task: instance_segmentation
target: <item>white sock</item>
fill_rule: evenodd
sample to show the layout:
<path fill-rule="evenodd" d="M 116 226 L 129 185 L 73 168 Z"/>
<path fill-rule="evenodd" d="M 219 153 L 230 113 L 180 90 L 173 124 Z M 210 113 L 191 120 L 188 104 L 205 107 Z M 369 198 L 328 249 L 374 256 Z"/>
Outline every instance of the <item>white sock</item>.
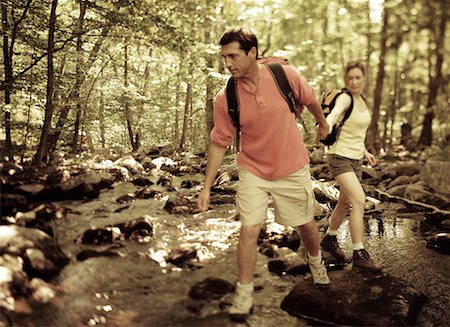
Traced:
<path fill-rule="evenodd" d="M 252 292 L 254 291 L 254 283 L 252 282 L 248 284 L 244 284 L 244 285 L 239 282 L 237 282 L 237 286 L 236 288 L 242 291 L 251 293 Z"/>
<path fill-rule="evenodd" d="M 326 232 L 326 234 L 332 236 L 336 236 L 337 234 L 337 230 L 334 230 L 330 229 L 330 228 L 329 226 Z"/>
<path fill-rule="evenodd" d="M 356 251 L 364 249 L 364 246 L 362 242 L 358 243 L 353 243 L 353 250 Z"/>
<path fill-rule="evenodd" d="M 322 258 L 321 251 L 318 252 L 320 253 L 316 256 L 312 256 L 309 252 L 307 253 L 309 262 L 314 266 L 320 266 L 322 263 Z"/>

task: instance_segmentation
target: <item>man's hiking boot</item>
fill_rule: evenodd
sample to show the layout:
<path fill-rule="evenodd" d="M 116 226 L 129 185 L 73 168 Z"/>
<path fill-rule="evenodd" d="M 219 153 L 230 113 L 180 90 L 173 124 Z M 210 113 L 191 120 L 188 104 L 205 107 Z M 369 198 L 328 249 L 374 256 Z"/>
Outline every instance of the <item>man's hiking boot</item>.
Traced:
<path fill-rule="evenodd" d="M 330 287 L 330 281 L 328 277 L 326 268 L 323 260 L 320 265 L 312 265 L 308 259 L 308 265 L 313 279 L 313 283 L 314 287 L 318 288 L 322 288 L 325 289 Z"/>
<path fill-rule="evenodd" d="M 353 267 L 357 267 L 361 269 L 371 271 L 378 272 L 382 270 L 382 266 L 373 261 L 370 257 L 368 253 L 365 249 L 360 249 L 362 250 L 355 250 L 353 253 Z"/>
<path fill-rule="evenodd" d="M 236 293 L 232 302 L 232 306 L 229 309 L 229 313 L 231 320 L 241 322 L 245 321 L 249 314 L 251 313 L 253 304 L 253 292 L 240 289 L 238 286 L 236 289 Z"/>
<path fill-rule="evenodd" d="M 339 244 L 335 235 L 330 235 L 326 234 L 321 243 L 321 248 L 329 253 L 340 262 L 342 262 L 347 263 L 351 261 L 351 259 L 345 255 L 344 251 L 340 248 Z"/>

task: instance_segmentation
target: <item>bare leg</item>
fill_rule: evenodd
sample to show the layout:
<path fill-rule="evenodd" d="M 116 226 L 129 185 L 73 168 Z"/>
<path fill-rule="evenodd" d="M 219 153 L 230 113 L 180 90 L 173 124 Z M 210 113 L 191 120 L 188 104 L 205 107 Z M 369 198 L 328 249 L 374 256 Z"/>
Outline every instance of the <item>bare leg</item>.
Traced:
<path fill-rule="evenodd" d="M 334 209 L 329 219 L 329 228 L 332 230 L 337 230 L 340 226 L 347 213 L 350 208 L 350 204 L 344 192 L 341 189 L 337 204 Z"/>
<path fill-rule="evenodd" d="M 358 243 L 363 242 L 363 222 L 365 199 L 365 194 L 363 189 L 355 173 L 353 172 L 346 172 L 335 177 L 340 186 L 340 190 L 343 194 L 346 200 L 352 207 L 350 215 L 350 230 L 353 243 Z M 336 214 L 336 222 L 330 222 L 330 226 L 336 226 L 338 221 L 340 225 L 339 218 L 340 218 L 338 214 Z M 342 223 L 343 216 L 341 220 Z"/>
<path fill-rule="evenodd" d="M 299 231 L 302 240 L 303 240 L 306 249 L 310 255 L 314 256 L 318 256 L 319 254 L 319 234 L 317 226 L 315 221 L 314 219 L 309 222 L 301 226 L 295 228 Z"/>
<path fill-rule="evenodd" d="M 239 282 L 243 285 L 251 283 L 253 279 L 255 269 L 257 253 L 257 241 L 260 233 L 261 227 L 260 223 L 259 225 L 243 226 L 241 227 L 238 247 L 237 250 L 237 259 L 239 274 Z"/>

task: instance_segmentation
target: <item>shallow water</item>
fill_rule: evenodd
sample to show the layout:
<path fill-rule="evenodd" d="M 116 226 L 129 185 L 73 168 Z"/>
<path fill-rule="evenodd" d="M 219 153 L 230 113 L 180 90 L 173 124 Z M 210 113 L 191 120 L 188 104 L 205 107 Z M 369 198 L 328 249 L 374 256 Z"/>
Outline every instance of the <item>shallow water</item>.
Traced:
<path fill-rule="evenodd" d="M 62 204 L 75 212 L 55 222 L 54 227 L 56 236 L 66 254 L 73 260 L 62 272 L 56 281 L 61 285 L 58 294 L 51 304 L 46 305 L 30 314 L 17 314 L 13 317 L 17 326 L 215 326 L 215 315 L 219 315 L 218 323 L 223 324 L 218 302 L 212 300 L 202 311 L 208 318 L 195 316 L 185 308 L 190 301 L 187 294 L 192 286 L 208 277 L 219 277 L 234 283 L 236 278 L 235 252 L 240 224 L 231 218 L 235 213 L 234 205 L 224 205 L 203 214 L 191 215 L 170 215 L 163 208 L 167 198 L 159 200 L 137 200 L 128 204 L 116 204 L 115 199 L 122 195 L 136 191 L 136 187 L 129 183 L 121 183 L 113 189 L 103 192 L 98 199 L 87 202 L 67 202 Z M 380 262 L 389 274 L 404 279 L 429 297 L 418 318 L 418 326 L 447 326 L 450 316 L 449 308 L 450 298 L 450 262 L 449 257 L 427 248 L 416 231 L 421 218 L 420 214 L 405 214 L 399 217 L 394 208 L 366 216 L 366 245 L 372 256 Z M 256 286 L 262 289 L 255 293 L 255 312 L 247 321 L 248 326 L 307 326 L 306 322 L 291 316 L 279 308 L 282 300 L 301 277 L 285 276 L 281 277 L 268 273 L 266 256 L 258 255 Z M 155 236 L 150 242 L 140 244 L 130 241 L 121 241 L 122 246 L 114 251 L 121 256 L 92 258 L 84 261 L 76 261 L 76 255 L 84 248 L 97 248 L 74 243 L 75 239 L 90 227 L 101 227 L 138 218 L 146 215 L 152 222 Z M 196 249 L 199 257 L 199 267 L 188 270 L 179 268 L 165 262 L 164 258 L 170 250 L 188 248 Z M 339 231 L 339 238 L 345 246 L 347 252 L 351 254 L 351 242 L 348 229 L 348 220 L 345 220 Z M 271 223 L 270 228 L 284 230 L 282 226 Z M 323 218 L 319 223 L 323 233 L 326 222 Z M 119 212 L 113 211 L 124 206 L 130 206 Z M 273 213 L 269 211 L 269 221 L 273 218 Z"/>

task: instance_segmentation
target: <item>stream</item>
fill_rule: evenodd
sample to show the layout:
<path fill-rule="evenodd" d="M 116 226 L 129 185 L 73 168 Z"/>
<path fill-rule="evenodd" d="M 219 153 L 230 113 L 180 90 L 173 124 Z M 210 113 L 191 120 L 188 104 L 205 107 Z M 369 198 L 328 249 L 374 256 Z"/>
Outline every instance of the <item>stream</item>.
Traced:
<path fill-rule="evenodd" d="M 202 308 L 202 316 L 194 314 L 196 303 L 187 296 L 191 287 L 209 277 L 219 277 L 234 284 L 237 276 L 235 254 L 240 224 L 233 217 L 236 212 L 234 205 L 225 204 L 201 214 L 189 215 L 171 215 L 163 209 L 167 198 L 142 200 L 138 199 L 128 204 L 117 204 L 116 199 L 120 196 L 137 191 L 137 187 L 127 182 L 120 182 L 113 189 L 103 190 L 98 198 L 90 201 L 74 201 L 58 202 L 59 206 L 69 209 L 67 215 L 53 222 L 54 237 L 71 260 L 54 282 L 57 287 L 57 294 L 51 302 L 29 312 L 15 312 L 12 317 L 14 326 L 232 326 L 244 325 L 225 320 L 219 301 L 212 301 Z M 427 296 L 428 300 L 420 312 L 417 322 L 419 326 L 448 326 L 450 319 L 450 261 L 448 256 L 428 248 L 419 233 L 421 214 L 408 212 L 400 213 L 394 204 L 384 204 L 382 209 L 365 215 L 365 244 L 372 256 L 382 264 L 384 272 L 405 280 Z M 280 304 L 301 276 L 280 276 L 270 273 L 267 268 L 268 258 L 258 253 L 255 283 L 256 287 L 254 312 L 246 322 L 245 326 L 308 326 L 307 321 L 291 316 L 280 308 Z M 105 249 L 112 244 L 93 246 L 74 242 L 85 230 L 124 222 L 144 216 L 152 222 L 154 236 L 146 242 L 123 240 L 117 243 L 111 250 L 116 255 L 90 258 L 82 261 L 77 260 L 77 254 L 83 249 Z M 197 265 L 183 269 L 164 261 L 169 250 L 195 249 L 199 260 Z M 339 230 L 338 238 L 343 242 L 346 253 L 351 253 L 351 243 L 347 217 Z M 269 209 L 267 229 L 284 230 L 282 226 L 273 222 L 273 211 Z M 326 218 L 317 221 L 323 236 L 326 226 Z M 224 301 L 230 301 L 232 294 L 227 294 Z M 330 271 L 330 278 L 333 283 L 333 275 Z"/>

